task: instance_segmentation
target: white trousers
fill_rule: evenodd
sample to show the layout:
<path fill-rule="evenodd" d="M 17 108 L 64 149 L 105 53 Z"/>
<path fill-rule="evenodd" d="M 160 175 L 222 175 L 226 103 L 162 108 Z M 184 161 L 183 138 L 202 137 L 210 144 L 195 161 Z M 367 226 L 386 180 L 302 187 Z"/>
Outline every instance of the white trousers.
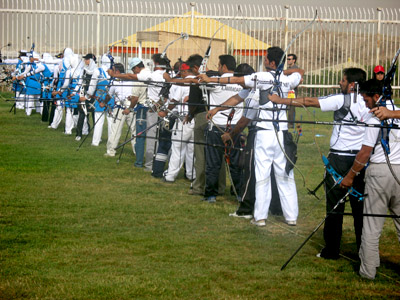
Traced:
<path fill-rule="evenodd" d="M 260 130 L 256 132 L 255 145 L 255 164 L 256 186 L 256 199 L 254 213 L 254 217 L 256 221 L 268 218 L 268 213 L 271 200 L 271 177 L 270 179 L 271 166 L 274 168 L 277 185 L 283 213 L 284 216 L 287 221 L 293 221 L 297 220 L 298 214 L 298 203 L 296 187 L 293 170 L 290 171 L 289 176 L 285 173 L 286 158 L 279 144 L 274 130 Z M 280 143 L 283 148 L 283 133 L 279 130 L 278 135 Z"/>
<path fill-rule="evenodd" d="M 76 127 L 77 123 L 77 116 L 75 116 L 73 115 L 74 111 L 74 108 L 69 108 L 69 107 L 64 110 L 66 110 L 65 125 L 65 133 L 68 134 L 72 134 L 72 129 Z"/>
<path fill-rule="evenodd" d="M 25 95 L 25 111 L 27 116 L 30 116 L 32 112 L 32 109 L 35 108 L 36 110 L 36 112 L 41 113 L 41 104 L 39 100 L 40 99 L 40 95 Z"/>
<path fill-rule="evenodd" d="M 102 135 L 104 122 L 105 118 L 105 115 L 107 115 L 108 131 L 108 135 L 111 131 L 111 125 L 113 121 L 112 117 L 108 115 L 107 111 L 103 112 L 95 112 L 95 117 L 94 121 L 95 123 L 93 133 L 92 144 L 93 146 L 97 146 L 100 144 Z"/>
<path fill-rule="evenodd" d="M 111 123 L 110 131 L 108 136 L 107 147 L 107 153 L 114 155 L 116 154 L 115 148 L 118 146 L 124 124 L 125 121 L 129 128 L 131 137 L 135 135 L 136 125 L 136 115 L 132 112 L 127 115 L 123 114 L 121 109 L 116 108 L 113 112 L 114 117 Z M 135 144 L 135 138 L 131 141 L 133 152 L 134 154 L 135 152 L 134 148 Z M 116 120 L 115 118 L 116 115 Z M 115 124 L 114 122 L 115 119 Z"/>
<path fill-rule="evenodd" d="M 171 138 L 173 139 L 171 147 L 171 155 L 169 161 L 168 169 L 165 174 L 165 179 L 168 181 L 174 181 L 178 175 L 180 170 L 185 162 L 186 170 L 186 177 L 192 181 L 196 176 L 193 166 L 194 144 L 193 145 L 194 137 L 194 123 L 184 124 L 179 120 L 177 120 L 173 128 Z"/>
<path fill-rule="evenodd" d="M 24 109 L 25 94 L 19 93 L 21 92 L 16 92 L 15 98 L 16 102 L 16 108 L 19 109 Z"/>
<path fill-rule="evenodd" d="M 62 120 L 63 116 L 63 106 L 61 105 L 62 101 L 58 100 L 57 102 L 56 100 L 56 107 L 53 119 L 51 126 L 53 129 L 57 129 Z"/>

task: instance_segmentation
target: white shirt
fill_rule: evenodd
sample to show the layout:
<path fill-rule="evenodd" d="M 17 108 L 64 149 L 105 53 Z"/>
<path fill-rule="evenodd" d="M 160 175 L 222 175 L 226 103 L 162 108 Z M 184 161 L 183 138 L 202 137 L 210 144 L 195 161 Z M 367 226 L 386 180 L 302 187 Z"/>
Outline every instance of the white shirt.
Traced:
<path fill-rule="evenodd" d="M 220 105 L 231 97 L 236 95 L 243 89 L 241 85 L 235 84 L 228 84 L 226 85 L 218 85 L 211 88 L 210 96 L 209 97 L 210 107 L 212 110 L 215 106 L 212 105 Z M 227 126 L 227 120 L 230 110 L 219 112 L 214 115 L 212 119 L 215 124 L 222 126 Z M 239 120 L 241 118 L 242 114 L 243 103 L 238 103 L 240 104 L 236 105 L 235 112 L 233 116 L 231 124 L 236 124 Z M 232 77 L 234 73 L 225 73 L 220 77 L 223 78 L 228 77 Z"/>
<path fill-rule="evenodd" d="M 254 88 L 256 81 L 256 88 L 258 95 L 260 90 L 267 90 L 273 87 L 274 79 L 274 72 L 259 72 L 250 75 L 244 76 L 245 86 L 249 88 Z M 301 74 L 296 72 L 288 76 L 281 74 L 280 76 L 281 88 L 283 95 L 280 97 L 286 98 L 289 91 L 293 89 L 298 86 L 301 80 Z M 259 110 L 259 119 L 272 119 L 287 120 L 286 110 L 275 111 Z M 266 129 L 274 130 L 274 124 L 270 121 L 261 121 L 257 122 L 257 126 Z M 260 108 L 274 108 L 274 104 L 270 101 L 265 104 L 260 106 Z M 281 122 L 279 125 L 280 130 L 287 130 L 288 128 L 287 123 Z M 286 105 L 281 105 L 277 104 L 278 108 L 286 109 Z"/>
<path fill-rule="evenodd" d="M 133 96 L 138 97 L 138 104 L 145 105 L 146 101 L 147 93 L 147 85 L 143 82 L 135 82 L 133 83 L 132 94 Z M 137 75 L 138 80 L 143 81 L 150 80 L 151 74 L 150 70 L 146 69 L 142 69 Z"/>
<path fill-rule="evenodd" d="M 96 68 L 93 72 L 90 82 L 89 87 L 87 93 L 88 96 L 93 96 L 97 88 L 97 85 L 99 81 L 105 80 L 109 80 L 110 78 L 110 77 L 107 72 L 104 72 L 106 77 L 104 79 L 102 74 L 100 74 L 100 72 L 99 68 Z"/>
<path fill-rule="evenodd" d="M 185 99 L 185 98 L 189 96 L 190 86 L 184 86 L 175 84 L 171 86 L 170 93 L 169 99 L 170 99 L 172 104 L 173 104 L 172 100 L 174 100 L 180 103 L 184 103 Z M 180 114 L 187 114 L 188 112 L 188 106 L 179 104 L 179 105 L 175 106 L 173 110 L 173 111 L 177 111 Z M 191 75 L 188 76 L 184 78 L 194 78 L 197 76 Z"/>
<path fill-rule="evenodd" d="M 330 143 L 330 148 L 343 151 L 354 150 L 360 150 L 362 145 L 363 137 L 365 131 L 365 127 L 357 126 L 335 125 L 333 128 Z M 322 111 L 337 111 L 344 105 L 344 94 L 336 94 L 318 98 L 319 103 Z M 356 103 L 353 102 L 354 94 L 350 95 L 351 99 L 350 110 L 354 117 L 359 121 L 364 122 L 368 114 L 369 110 L 366 106 L 362 96 L 358 95 L 357 98 Z M 343 118 L 350 121 L 352 118 L 350 112 Z M 350 155 L 347 153 L 336 153 L 340 155 Z"/>
<path fill-rule="evenodd" d="M 383 148 L 380 141 L 380 136 L 381 128 L 376 128 L 368 127 L 365 129 L 365 133 L 362 144 L 370 147 L 374 147 L 374 150 L 370 158 L 370 163 L 386 163 L 386 160 Z M 400 164 L 400 129 L 391 129 L 389 137 L 389 150 L 390 148 L 389 160 L 391 164 Z M 380 125 L 381 121 L 372 114 L 368 114 L 366 122 L 368 124 L 375 124 Z M 387 109 L 393 110 L 392 106 L 387 103 Z M 400 120 L 395 119 L 395 124 L 400 125 Z M 394 110 L 398 110 L 397 106 Z"/>
<path fill-rule="evenodd" d="M 149 84 L 147 91 L 147 97 L 152 100 L 157 102 L 160 98 L 159 94 L 161 90 L 162 86 L 162 83 L 156 84 L 158 83 L 153 83 L 156 82 L 164 82 L 163 74 L 165 73 L 165 70 L 156 70 L 149 75 L 145 74 L 142 75 L 140 72 L 138 75 L 138 79 L 142 81 L 149 80 L 155 82 Z"/>
<path fill-rule="evenodd" d="M 125 107 L 129 107 L 131 101 L 127 100 L 127 98 L 132 95 L 132 86 L 133 82 L 132 81 L 114 80 L 112 86 L 111 86 L 109 91 L 109 95 L 114 98 L 116 105 L 121 105 Z"/>

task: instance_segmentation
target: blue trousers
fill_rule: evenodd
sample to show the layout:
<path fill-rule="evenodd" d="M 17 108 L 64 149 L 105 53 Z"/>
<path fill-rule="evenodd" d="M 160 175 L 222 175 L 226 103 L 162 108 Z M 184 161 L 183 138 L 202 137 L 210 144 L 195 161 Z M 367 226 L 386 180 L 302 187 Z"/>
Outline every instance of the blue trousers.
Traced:
<path fill-rule="evenodd" d="M 135 151 L 136 153 L 136 161 L 134 165 L 137 167 L 143 167 L 144 162 L 143 164 L 145 149 L 145 140 L 146 134 L 145 132 L 139 136 L 136 137 Z M 136 135 L 143 131 L 147 129 L 146 115 L 149 108 L 147 107 L 141 107 L 137 110 L 136 115 Z"/>

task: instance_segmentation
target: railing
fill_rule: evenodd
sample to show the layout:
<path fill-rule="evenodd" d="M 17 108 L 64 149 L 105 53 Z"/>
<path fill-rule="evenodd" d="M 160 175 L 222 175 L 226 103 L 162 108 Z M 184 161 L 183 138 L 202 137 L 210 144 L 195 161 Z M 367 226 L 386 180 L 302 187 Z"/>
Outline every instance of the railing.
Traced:
<path fill-rule="evenodd" d="M 153 27 L 166 32 L 186 32 L 190 35 L 203 36 L 207 39 L 218 30 L 219 21 L 227 26 L 217 38 L 225 41 L 225 52 L 236 55 L 238 62 L 247 62 L 260 71 L 262 67 L 262 57 L 267 46 L 275 45 L 284 48 L 298 32 L 312 20 L 316 9 L 319 17 L 314 25 L 297 39 L 290 48 L 289 53 L 295 53 L 298 57 L 297 65 L 305 69 L 306 75 L 303 83 L 305 88 L 329 89 L 338 84 L 343 68 L 354 66 L 363 68 L 371 78 L 374 65 L 380 64 L 388 68 L 392 57 L 400 45 L 400 9 L 375 9 L 339 7 L 321 8 L 301 6 L 208 4 L 196 3 L 139 2 L 120 0 L 18 0 L 0 0 L 0 16 L 2 25 L 0 31 L 0 47 L 10 42 L 13 46 L 2 48 L 3 56 L 15 57 L 20 49 L 30 50 L 33 41 L 36 45 L 36 50 L 40 53 L 48 52 L 55 55 L 67 47 L 71 47 L 75 53 L 84 54 L 91 52 L 100 55 L 106 51 L 111 43 L 125 38 L 129 42 L 125 45 L 119 43 L 114 50 L 116 60 L 126 63 L 129 57 L 138 56 L 148 59 L 153 53 L 162 51 L 161 46 L 149 43 L 146 47 L 130 40 L 130 36 Z M 204 46 L 189 40 L 192 53 L 204 54 L 205 50 Z M 394 88 L 399 89 L 399 73 L 394 79 Z M 179 57 L 180 47 L 176 47 L 172 50 Z"/>

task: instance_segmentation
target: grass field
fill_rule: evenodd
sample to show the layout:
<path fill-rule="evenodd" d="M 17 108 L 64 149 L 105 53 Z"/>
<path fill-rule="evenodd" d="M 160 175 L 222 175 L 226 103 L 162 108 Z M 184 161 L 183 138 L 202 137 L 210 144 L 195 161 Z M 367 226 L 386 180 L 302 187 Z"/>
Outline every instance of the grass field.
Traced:
<path fill-rule="evenodd" d="M 0 106 L 0 299 L 298 299 L 400 299 L 400 258 L 399 245 L 392 221 L 387 220 L 381 239 L 381 266 L 374 282 L 361 279 L 357 274 L 358 260 L 351 217 L 345 217 L 342 245 L 343 257 L 337 261 L 326 261 L 315 257 L 323 245 L 321 229 L 283 271 L 279 269 L 324 217 L 325 204 L 308 195 L 298 172 L 295 173 L 299 197 L 300 214 L 297 227 L 288 227 L 280 217 L 270 217 L 265 228 L 252 227 L 247 220 L 237 220 L 227 216 L 238 206 L 230 196 L 219 197 L 215 205 L 202 202 L 200 196 L 188 196 L 189 183 L 181 175 L 175 184 L 163 183 L 142 170 L 133 167 L 133 155 L 127 147 L 119 165 L 114 158 L 104 158 L 106 136 L 99 147 L 92 147 L 88 140 L 77 153 L 78 144 L 73 137 L 62 134 L 62 126 L 56 131 L 48 129 L 37 113 L 27 118 L 21 110 L 16 115 L 8 112 L 12 104 L 1 101 Z M 318 135 L 317 141 L 323 153 L 327 153 L 330 131 L 328 126 L 303 126 L 303 135 L 300 139 L 298 167 L 305 176 L 307 187 L 314 188 L 322 178 L 323 167 L 313 136 Z M 318 120 L 330 120 L 332 116 L 316 111 Z M 313 117 L 301 109 L 298 114 L 309 120 Z M 324 197 L 321 189 L 318 196 Z"/>

